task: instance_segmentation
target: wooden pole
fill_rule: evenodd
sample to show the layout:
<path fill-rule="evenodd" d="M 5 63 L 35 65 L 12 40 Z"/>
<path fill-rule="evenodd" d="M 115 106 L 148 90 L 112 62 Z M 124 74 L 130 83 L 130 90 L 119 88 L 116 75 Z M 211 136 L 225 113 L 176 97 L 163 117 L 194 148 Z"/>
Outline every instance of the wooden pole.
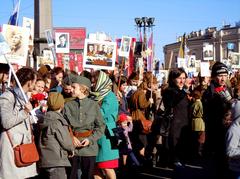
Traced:
<path fill-rule="evenodd" d="M 122 61 L 120 70 L 119 74 L 118 85 L 118 91 L 120 88 L 121 76 L 123 69 L 125 62 L 124 64 L 125 60 L 125 57 L 122 57 Z"/>

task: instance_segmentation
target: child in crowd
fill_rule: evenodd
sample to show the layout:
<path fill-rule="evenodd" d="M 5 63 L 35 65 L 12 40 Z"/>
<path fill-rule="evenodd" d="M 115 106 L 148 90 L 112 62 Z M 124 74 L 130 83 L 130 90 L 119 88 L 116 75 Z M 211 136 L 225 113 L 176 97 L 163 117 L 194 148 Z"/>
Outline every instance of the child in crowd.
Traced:
<path fill-rule="evenodd" d="M 45 88 L 45 82 L 41 79 L 37 79 L 36 84 L 33 91 L 32 91 L 31 95 L 30 100 L 34 108 L 40 107 L 39 108 L 44 114 L 46 111 L 46 102 L 47 102 L 46 100 L 48 95 L 46 91 L 45 93 L 44 86 Z"/>
<path fill-rule="evenodd" d="M 125 140 L 122 141 L 122 143 L 119 148 L 120 155 L 122 155 L 122 162 L 123 166 L 126 166 L 127 162 L 127 157 L 129 156 L 133 163 L 133 165 L 139 166 L 140 165 L 132 150 L 132 147 L 130 139 L 128 133 L 132 131 L 133 127 L 132 121 L 131 117 L 126 115 L 127 114 L 121 113 L 118 118 L 117 124 L 119 124 L 116 126 L 123 129 L 124 137 L 125 135 Z"/>
<path fill-rule="evenodd" d="M 47 103 L 48 107 L 48 111 L 44 117 L 43 122 L 39 124 L 40 126 L 40 136 L 39 140 L 40 158 L 39 166 L 41 169 L 40 174 L 41 178 L 52 179 L 58 178 L 59 179 L 67 179 L 66 171 L 66 167 L 71 167 L 70 163 L 67 156 L 74 156 L 74 148 L 71 136 L 69 131 L 68 124 L 61 113 L 64 106 L 64 99 L 61 93 L 53 92 L 49 94 Z"/>
<path fill-rule="evenodd" d="M 192 99 L 193 103 L 191 107 L 192 123 L 193 138 L 194 148 L 194 154 L 198 156 L 202 156 L 202 153 L 203 145 L 205 141 L 205 124 L 203 120 L 203 106 L 201 100 L 201 92 L 197 90 L 194 90 L 192 93 Z"/>

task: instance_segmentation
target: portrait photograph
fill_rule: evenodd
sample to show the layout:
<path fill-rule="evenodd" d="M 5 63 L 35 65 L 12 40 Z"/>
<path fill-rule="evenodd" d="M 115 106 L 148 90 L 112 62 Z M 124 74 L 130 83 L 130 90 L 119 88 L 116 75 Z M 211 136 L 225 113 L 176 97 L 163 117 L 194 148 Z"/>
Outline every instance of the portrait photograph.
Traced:
<path fill-rule="evenodd" d="M 9 60 L 11 63 L 15 63 L 19 65 L 24 66 L 26 65 L 27 56 L 28 54 L 29 36 L 30 33 L 28 29 L 23 27 L 17 26 L 8 25 L 4 24 L 3 26 L 2 33 L 11 50 L 12 51 L 8 54 L 6 54 L 6 56 Z"/>
<path fill-rule="evenodd" d="M 115 66 L 116 54 L 116 42 L 100 41 L 99 41 L 87 39 L 86 38 L 84 48 L 83 67 L 85 68 L 100 69 L 104 69 L 113 70 Z"/>
<path fill-rule="evenodd" d="M 240 53 L 234 52 L 229 52 L 229 57 L 228 57 L 231 63 L 231 67 L 234 68 L 238 68 L 239 70 L 240 66 Z"/>
<path fill-rule="evenodd" d="M 53 62 L 52 63 L 53 65 L 54 62 L 54 57 L 52 51 L 47 49 L 44 49 L 43 52 L 43 57 Z"/>
<path fill-rule="evenodd" d="M 42 65 L 48 65 L 52 68 L 54 68 L 54 64 L 52 60 L 47 57 L 43 56 L 37 56 L 37 71 L 41 66 Z"/>
<path fill-rule="evenodd" d="M 158 80 L 160 83 L 161 84 L 166 84 L 168 79 L 168 70 L 159 70 L 158 79 Z"/>
<path fill-rule="evenodd" d="M 122 38 L 120 47 L 119 52 L 119 56 L 125 57 L 128 58 L 129 56 L 131 41 L 132 38 L 127 36 L 123 36 Z"/>
<path fill-rule="evenodd" d="M 213 57 L 214 59 L 213 49 L 213 45 L 212 44 L 204 43 L 203 46 L 203 60 L 209 61 L 214 60 Z"/>
<path fill-rule="evenodd" d="M 55 35 L 55 41 L 56 53 L 69 53 L 69 33 L 60 33 L 56 32 Z"/>
<path fill-rule="evenodd" d="M 196 56 L 195 55 L 191 55 L 189 56 L 188 57 L 188 68 L 195 68 L 196 66 L 195 61 L 196 63 Z"/>

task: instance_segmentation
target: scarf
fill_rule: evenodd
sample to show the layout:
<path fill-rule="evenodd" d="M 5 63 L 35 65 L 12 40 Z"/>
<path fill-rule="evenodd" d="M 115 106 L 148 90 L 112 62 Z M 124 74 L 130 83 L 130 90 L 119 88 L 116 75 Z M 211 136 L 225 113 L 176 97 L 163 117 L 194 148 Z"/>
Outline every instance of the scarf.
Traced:
<path fill-rule="evenodd" d="M 102 71 L 100 71 L 98 79 L 96 85 L 95 90 L 96 91 L 91 93 L 95 96 L 95 99 L 93 99 L 99 102 L 110 92 L 111 92 L 112 88 L 112 82 L 108 75 Z"/>

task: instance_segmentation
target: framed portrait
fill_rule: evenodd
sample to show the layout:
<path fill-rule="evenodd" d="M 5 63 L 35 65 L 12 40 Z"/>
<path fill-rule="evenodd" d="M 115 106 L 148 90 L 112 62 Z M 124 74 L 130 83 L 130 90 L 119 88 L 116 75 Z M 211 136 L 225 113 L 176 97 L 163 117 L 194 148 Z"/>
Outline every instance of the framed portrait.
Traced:
<path fill-rule="evenodd" d="M 234 68 L 238 68 L 239 70 L 240 66 L 240 53 L 234 52 L 229 52 L 229 57 L 228 57 L 231 63 L 231 67 Z"/>
<path fill-rule="evenodd" d="M 188 66 L 186 67 L 191 68 L 195 68 L 196 66 L 195 61 L 196 63 L 196 56 L 195 55 L 191 55 L 189 56 L 188 57 Z"/>
<path fill-rule="evenodd" d="M 179 58 L 178 56 L 177 61 L 178 68 L 182 68 L 181 67 L 185 69 L 187 68 L 186 60 L 187 61 L 185 58 Z"/>
<path fill-rule="evenodd" d="M 115 66 L 116 56 L 116 42 L 101 41 L 86 39 L 85 42 L 84 49 L 83 64 L 83 68 L 102 69 L 113 70 Z"/>
<path fill-rule="evenodd" d="M 127 36 L 123 36 L 122 38 L 120 47 L 119 52 L 119 56 L 125 57 L 128 58 L 129 56 L 131 41 L 132 38 Z"/>
<path fill-rule="evenodd" d="M 52 67 L 54 67 L 54 58 L 53 54 L 51 50 L 46 49 L 44 50 L 43 51 L 43 56 L 46 60 L 47 59 L 48 62 L 51 62 L 48 64 Z"/>
<path fill-rule="evenodd" d="M 53 61 L 51 60 L 47 57 L 41 56 L 37 56 L 37 71 L 41 66 L 42 65 L 49 65 L 52 69 L 54 66 Z"/>
<path fill-rule="evenodd" d="M 17 26 L 7 25 L 5 24 L 3 25 L 2 34 L 9 46 L 11 50 L 11 52 L 7 54 L 6 55 L 10 63 L 15 63 L 21 66 L 25 66 L 26 64 L 27 57 L 28 53 L 29 37 L 29 33 L 30 33 L 28 29 L 23 27 Z M 2 62 L 5 63 L 7 62 Z"/>
<path fill-rule="evenodd" d="M 55 35 L 55 41 L 56 53 L 69 53 L 69 33 L 60 33 L 56 32 Z"/>
<path fill-rule="evenodd" d="M 208 43 L 203 43 L 203 60 L 208 61 L 214 60 L 213 47 L 213 45 Z"/>
<path fill-rule="evenodd" d="M 159 74 L 157 76 L 158 80 L 160 83 L 161 84 L 166 84 L 168 80 L 168 70 L 159 70 Z"/>

